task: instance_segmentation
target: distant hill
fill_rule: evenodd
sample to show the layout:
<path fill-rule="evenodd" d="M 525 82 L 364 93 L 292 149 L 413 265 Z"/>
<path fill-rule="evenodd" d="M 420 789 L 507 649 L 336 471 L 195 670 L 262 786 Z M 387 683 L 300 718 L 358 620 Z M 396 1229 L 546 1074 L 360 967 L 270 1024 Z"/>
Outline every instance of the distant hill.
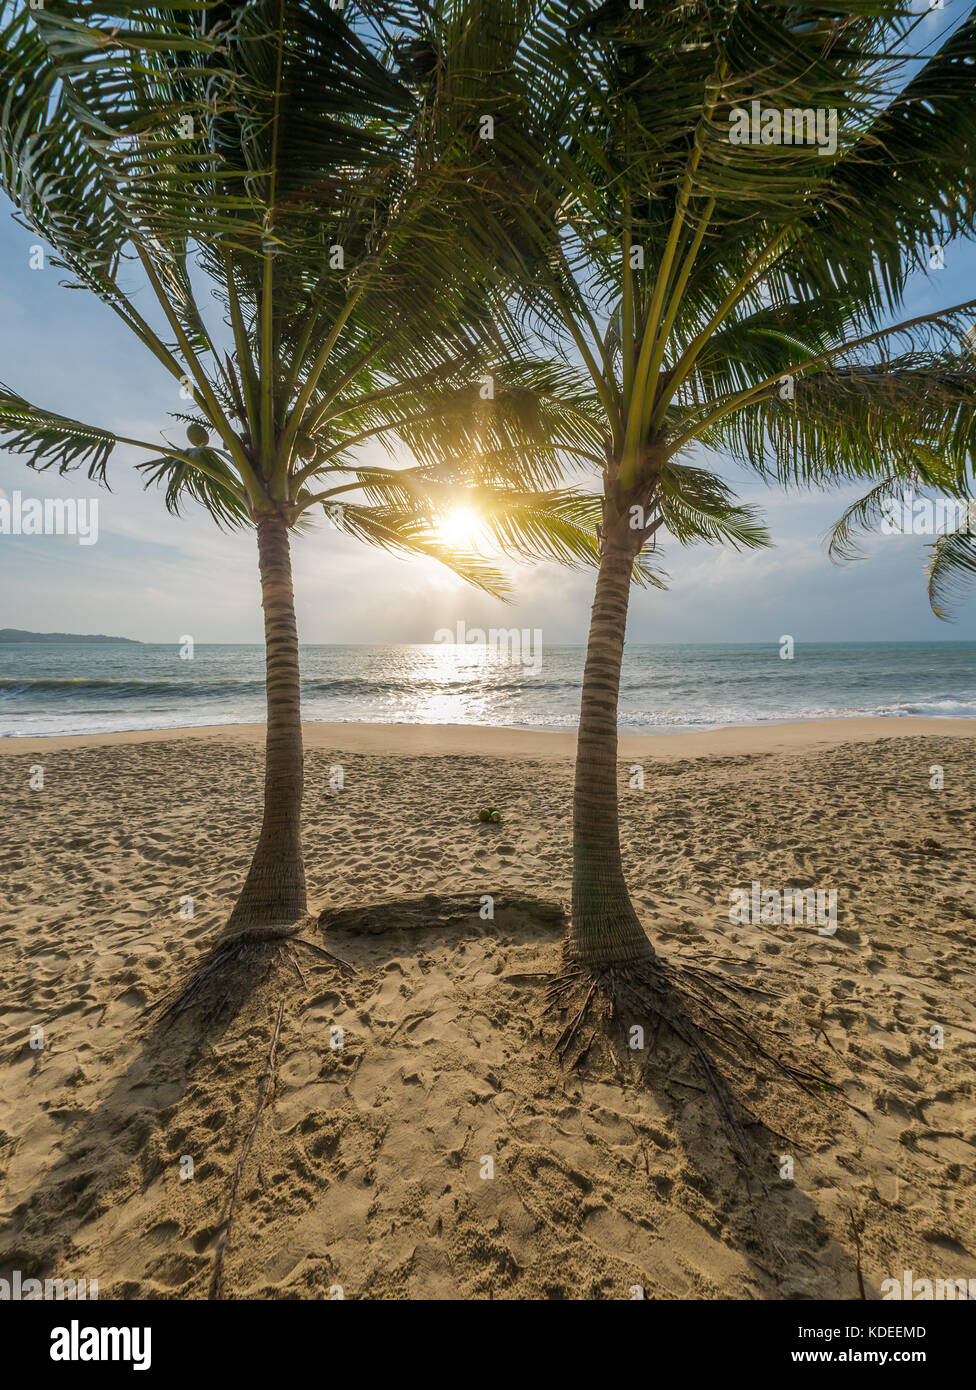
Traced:
<path fill-rule="evenodd" d="M 0 629 L 0 643 L 77 643 L 142 645 L 137 640 L 114 636 L 84 634 L 86 635 L 60 633 L 38 633 L 25 630 L 11 629 Z"/>

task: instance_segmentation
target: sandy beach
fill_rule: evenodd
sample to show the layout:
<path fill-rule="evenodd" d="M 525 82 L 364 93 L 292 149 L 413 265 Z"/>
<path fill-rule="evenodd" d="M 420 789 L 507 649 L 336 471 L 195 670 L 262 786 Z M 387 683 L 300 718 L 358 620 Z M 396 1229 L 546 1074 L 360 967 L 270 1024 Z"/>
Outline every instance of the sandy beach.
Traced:
<path fill-rule="evenodd" d="M 648 933 L 669 958 L 708 963 L 759 986 L 754 1018 L 815 1058 L 844 1093 L 780 1100 L 763 1181 L 743 1177 L 694 1071 L 673 1061 L 641 1082 L 599 1067 L 570 1072 L 555 1061 L 541 993 L 560 960 L 561 912 L 569 907 L 573 735 L 458 726 L 306 725 L 305 859 L 320 943 L 355 968 L 353 974 L 308 951 L 294 970 L 248 992 L 205 1030 L 188 1014 L 164 1030 L 147 1010 L 198 965 L 226 921 L 259 831 L 263 728 L 253 725 L 0 742 L 5 888 L 0 943 L 3 1086 L 0 1092 L 0 1274 L 97 1278 L 100 1297 L 206 1298 L 236 1176 L 233 1237 L 224 1253 L 222 1297 L 629 1299 L 639 1287 L 647 1298 L 857 1299 L 878 1298 L 887 1277 L 976 1278 L 976 981 L 972 855 L 976 820 L 976 735 L 971 721 L 861 719 L 761 726 L 677 736 L 624 736 L 620 748 L 622 844 L 630 885 Z M 837 889 L 837 930 L 730 922 L 730 892 L 752 885 Z M 274 1043 L 272 1086 L 238 1175 Z M 480 825 L 478 808 L 499 806 L 502 824 Z M 479 915 L 484 894 L 495 899 L 494 919 Z"/>

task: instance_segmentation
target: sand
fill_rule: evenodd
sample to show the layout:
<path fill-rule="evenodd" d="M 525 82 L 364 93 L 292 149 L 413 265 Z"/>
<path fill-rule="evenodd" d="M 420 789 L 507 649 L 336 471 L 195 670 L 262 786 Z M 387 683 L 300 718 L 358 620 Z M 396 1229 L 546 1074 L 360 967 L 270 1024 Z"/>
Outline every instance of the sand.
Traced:
<path fill-rule="evenodd" d="M 0 743 L 4 900 L 0 938 L 0 1274 L 97 1278 L 101 1297 L 206 1298 L 239 1157 L 252 1126 L 281 1004 L 273 1077 L 242 1171 L 221 1290 L 225 1298 L 632 1298 L 859 1298 L 852 1218 L 857 1222 L 866 1295 L 877 1299 L 887 1277 L 976 1278 L 976 967 L 973 963 L 976 742 L 965 722 L 852 720 L 622 741 L 622 833 L 630 883 L 646 927 L 662 952 L 771 987 L 751 1016 L 821 1063 L 849 1100 L 756 1094 L 788 1139 L 774 1143 L 758 1129 L 762 1171 L 745 1178 L 694 1071 L 668 1046 L 640 1080 L 596 1060 L 577 1074 L 556 1064 L 541 995 L 559 960 L 560 916 L 570 894 L 571 737 L 505 730 L 341 725 L 308 725 L 306 852 L 311 904 L 331 912 L 315 939 L 356 967 L 352 976 L 310 951 L 231 1004 L 209 1028 L 189 1011 L 165 1031 L 145 1012 L 202 961 L 225 921 L 257 836 L 261 763 L 259 726 Z M 836 888 L 839 930 L 729 922 L 729 893 L 756 880 L 767 886 Z M 501 826 L 480 826 L 474 813 L 487 801 L 503 809 Z M 478 916 L 482 894 L 495 896 L 494 921 Z M 644 766 L 644 790 L 628 787 L 632 764 Z M 30 768 L 42 764 L 44 790 L 29 788 Z M 944 767 L 944 789 L 929 788 L 932 766 Z M 35 1026 L 44 1027 L 44 1051 L 28 1046 Z M 344 789 L 329 788 L 334 766 L 343 767 Z M 793 1181 L 779 1176 L 784 1156 L 793 1157 Z"/>

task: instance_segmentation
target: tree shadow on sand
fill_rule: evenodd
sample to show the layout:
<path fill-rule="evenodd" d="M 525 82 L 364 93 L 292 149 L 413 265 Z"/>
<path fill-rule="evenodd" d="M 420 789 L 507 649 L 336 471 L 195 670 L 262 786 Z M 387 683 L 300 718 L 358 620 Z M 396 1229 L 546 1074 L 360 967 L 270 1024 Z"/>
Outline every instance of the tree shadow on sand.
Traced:
<path fill-rule="evenodd" d="M 295 1046 L 295 1030 L 279 1036 L 282 1004 L 302 1003 L 313 984 L 351 981 L 358 971 L 362 992 L 373 989 L 372 976 L 391 957 L 423 952 L 490 934 L 519 944 L 559 942 L 565 925 L 561 907 L 520 894 L 495 893 L 493 920 L 483 918 L 484 903 L 476 897 L 434 895 L 328 909 L 317 918 L 320 934 L 306 928 L 288 941 L 216 941 L 181 988 L 160 1000 L 144 1017 L 137 1053 L 101 1103 L 64 1138 L 59 1158 L 15 1208 L 0 1243 L 0 1276 L 17 1267 L 24 1277 L 56 1277 L 68 1256 L 84 1248 L 88 1228 L 138 1191 L 144 1192 L 188 1147 L 187 1131 L 212 1101 L 211 1084 L 222 1067 L 221 1081 L 239 1101 L 216 1127 L 224 1141 L 225 1166 L 210 1173 L 208 1220 L 194 1265 L 177 1268 L 171 1279 L 172 1296 L 205 1296 L 226 1235 L 231 1156 L 239 1155 L 234 1194 L 249 1129 L 252 1136 L 267 1090 L 273 1091 L 276 1044 L 279 1064 Z M 737 1159 L 724 1139 L 719 1143 L 711 1096 L 692 1079 L 688 1060 L 672 1038 L 662 1038 L 640 1063 L 637 1083 L 669 1097 L 675 1137 L 712 1219 L 728 1232 L 771 1297 L 791 1296 L 790 1264 L 809 1264 L 809 1256 L 790 1250 L 783 1232 L 803 1228 L 819 1249 L 819 1260 L 837 1274 L 836 1296 L 856 1296 L 857 1278 L 853 1255 L 834 1241 L 814 1203 L 792 1183 L 768 1181 Z M 605 1083 L 634 1083 L 634 1055 L 623 1038 L 602 1061 L 584 1057 L 585 1071 Z M 744 1108 L 737 1114 L 768 1174 L 773 1172 L 769 1155 L 780 1142 Z M 521 989 L 538 990 L 538 1019 L 553 975 L 519 976 Z M 139 1287 L 103 1270 L 103 1293 L 131 1294 Z M 540 1066 L 551 1067 L 558 1036 L 544 1039 L 537 1029 Z M 296 1035 L 308 1045 L 306 1024 Z"/>
<path fill-rule="evenodd" d="M 183 1099 L 199 1073 L 212 1062 L 214 1051 L 243 1014 L 248 1029 L 258 1024 L 259 998 L 282 965 L 280 948 L 258 942 L 238 949 L 232 962 L 227 960 L 226 943 L 217 941 L 194 971 L 192 1008 L 173 1010 L 165 997 L 144 1013 L 135 1057 L 102 1101 L 63 1138 L 60 1157 L 13 1210 L 0 1239 L 0 1272 L 18 1267 L 26 1277 L 46 1278 L 58 1274 L 60 1261 L 72 1250 L 85 1228 L 108 1212 L 120 1187 L 149 1186 L 163 1163 L 159 1134 L 177 1117 Z M 221 961 L 230 968 L 218 974 L 213 966 Z"/>
<path fill-rule="evenodd" d="M 0 1278 L 18 1268 L 24 1278 L 57 1277 L 64 1259 L 84 1236 L 85 1230 L 111 1210 L 120 1191 L 146 1190 L 165 1166 L 180 1155 L 187 1127 L 180 1109 L 207 1109 L 207 1080 L 214 1074 L 216 1050 L 237 1031 L 251 1044 L 239 1087 L 244 1107 L 236 1127 L 245 1132 L 256 1088 L 265 1070 L 278 1001 L 301 1001 L 312 980 L 347 980 L 360 968 L 354 957 L 361 956 L 364 970 L 376 964 L 368 942 L 396 940 L 399 954 L 415 950 L 430 933 L 482 936 L 493 924 L 481 922 L 478 899 L 428 896 L 325 911 L 324 926 L 334 922 L 351 947 L 349 961 L 327 950 L 314 918 L 305 920 L 290 936 L 263 939 L 261 933 L 219 934 L 178 987 L 159 998 L 144 1013 L 134 1057 L 102 1101 L 63 1137 L 58 1158 L 10 1213 L 0 1234 Z M 559 909 L 516 894 L 495 897 L 503 921 L 513 912 L 548 935 L 558 935 L 563 920 Z M 223 1219 L 219 1201 L 211 1215 L 217 1229 Z M 105 1288 L 110 1281 L 93 1272 Z"/>

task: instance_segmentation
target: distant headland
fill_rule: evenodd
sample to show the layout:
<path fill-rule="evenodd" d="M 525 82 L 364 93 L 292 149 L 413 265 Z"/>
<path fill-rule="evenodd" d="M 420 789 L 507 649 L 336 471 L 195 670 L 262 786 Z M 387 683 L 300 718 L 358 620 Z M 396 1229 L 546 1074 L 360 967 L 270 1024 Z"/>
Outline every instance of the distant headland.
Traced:
<path fill-rule="evenodd" d="M 0 629 L 0 643 L 77 643 L 143 645 L 138 640 L 115 636 L 85 634 L 51 633 L 40 633 L 15 629 Z"/>

